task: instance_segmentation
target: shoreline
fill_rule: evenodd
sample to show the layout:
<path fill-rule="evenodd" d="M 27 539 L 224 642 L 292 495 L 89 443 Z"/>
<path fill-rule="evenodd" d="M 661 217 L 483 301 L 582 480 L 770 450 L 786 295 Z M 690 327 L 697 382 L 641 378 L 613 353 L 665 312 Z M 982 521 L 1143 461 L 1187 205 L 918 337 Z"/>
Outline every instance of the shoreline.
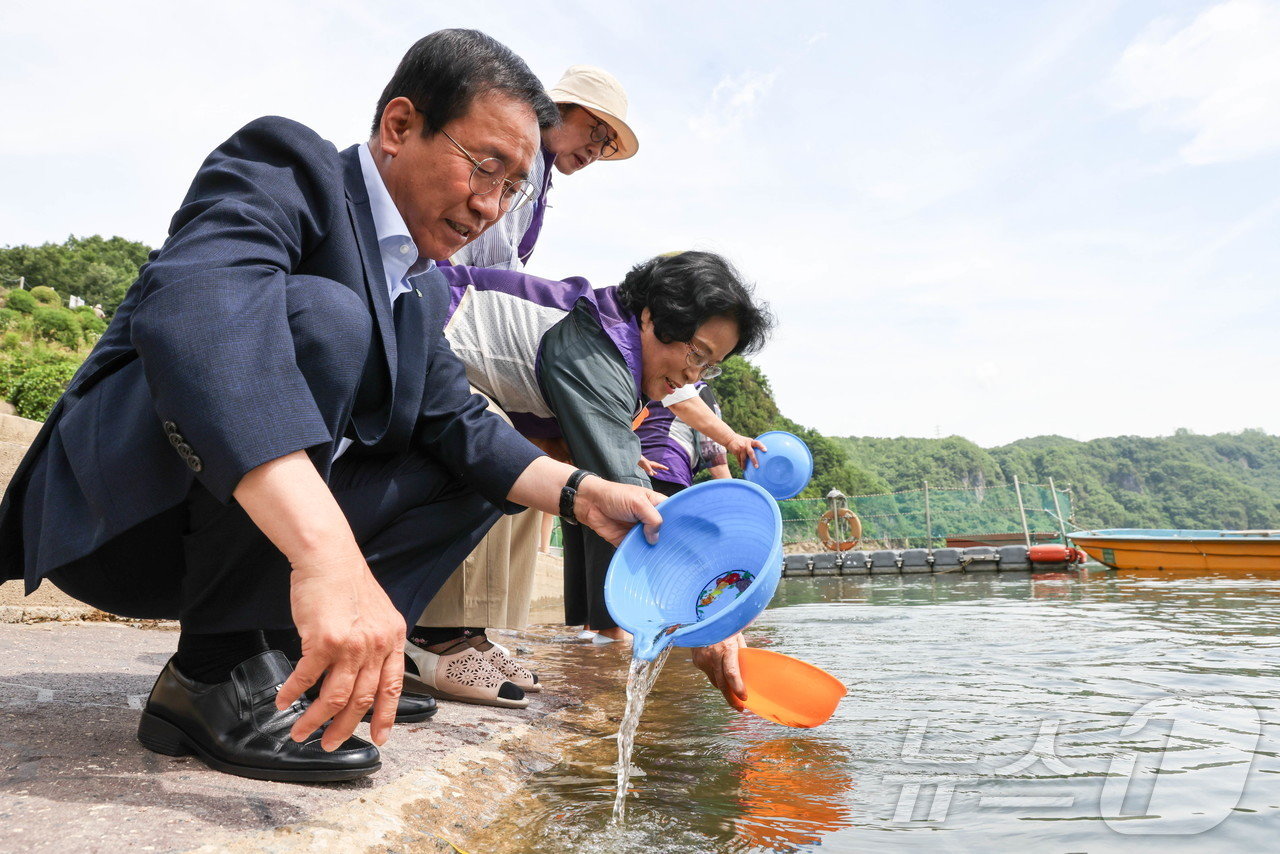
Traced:
<path fill-rule="evenodd" d="M 532 696 L 528 709 L 512 710 L 445 702 L 430 722 L 398 725 L 383 752 L 383 769 L 363 780 L 329 784 L 270 783 L 214 772 L 194 757 L 171 758 L 150 753 L 135 740 L 138 714 L 157 671 L 177 641 L 171 623 L 48 621 L 34 624 L 0 623 L 0 645 L 9 652 L 0 664 L 0 767 L 5 768 L 0 794 L 0 823 L 8 829 L 0 851 L 129 850 L 213 852 L 378 851 L 466 851 L 466 841 L 496 819 L 532 775 L 559 763 L 569 742 L 580 735 L 573 718 L 595 713 L 597 695 L 621 690 L 610 677 L 584 679 L 572 656 L 552 654 L 568 645 L 551 641 L 565 630 L 541 625 L 524 632 L 494 633 L 542 675 L 549 689 Z M 356 731 L 367 738 L 367 724 Z"/>
<path fill-rule="evenodd" d="M 397 725 L 383 752 L 383 769 L 362 780 L 328 784 L 271 783 L 213 772 L 195 757 L 172 758 L 151 753 L 135 740 L 138 716 L 157 674 L 176 646 L 177 622 L 127 619 L 106 614 L 44 584 L 28 598 L 20 581 L 0 582 L 0 730 L 0 823 L 6 829 L 0 852 L 120 851 L 267 852 L 347 852 L 355 850 L 446 852 L 466 849 L 466 840 L 495 820 L 532 775 L 557 763 L 577 733 L 572 718 L 592 713 L 596 697 L 621 690 L 610 677 L 592 678 L 555 637 L 569 634 L 562 626 L 562 561 L 557 557 L 539 554 L 528 630 L 492 633 L 538 673 L 547 686 L 524 711 L 446 702 L 429 722 Z M 41 424 L 0 412 L 0 489 L 7 483 Z M 368 736 L 366 723 L 356 733 Z"/>

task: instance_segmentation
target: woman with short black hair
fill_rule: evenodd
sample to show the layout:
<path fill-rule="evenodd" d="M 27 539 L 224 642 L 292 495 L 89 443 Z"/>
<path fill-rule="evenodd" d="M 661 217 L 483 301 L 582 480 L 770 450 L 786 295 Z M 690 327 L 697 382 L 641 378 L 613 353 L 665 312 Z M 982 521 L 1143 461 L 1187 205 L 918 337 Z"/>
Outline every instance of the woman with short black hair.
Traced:
<path fill-rule="evenodd" d="M 730 355 L 754 353 L 762 347 L 773 322 L 767 311 L 756 306 L 738 274 L 721 255 L 703 251 L 686 251 L 654 257 L 631 268 L 617 289 L 617 299 L 637 316 L 648 309 L 652 318 L 655 336 L 663 343 L 691 340 L 698 326 L 708 318 L 722 315 L 734 319 L 738 327 L 738 342 Z"/>
<path fill-rule="evenodd" d="M 713 253 L 691 251 L 653 258 L 634 267 L 618 287 L 594 288 L 582 278 L 553 281 L 511 271 L 463 267 L 441 268 L 451 290 L 451 313 L 444 333 L 455 354 L 464 362 L 470 383 L 502 409 L 523 436 L 544 440 L 562 440 L 575 466 L 611 481 L 649 487 L 650 479 L 639 466 L 641 443 L 634 430 L 636 419 L 649 400 L 661 400 L 674 390 L 698 382 L 730 355 L 753 352 L 763 345 L 774 320 L 731 264 Z M 614 549 L 607 541 L 576 525 L 564 524 L 566 622 L 607 630 L 618 630 L 603 601 L 603 580 Z M 440 670 L 439 647 L 412 635 L 409 655 L 418 661 L 420 672 Z M 437 687 L 409 680 L 411 689 Z"/>

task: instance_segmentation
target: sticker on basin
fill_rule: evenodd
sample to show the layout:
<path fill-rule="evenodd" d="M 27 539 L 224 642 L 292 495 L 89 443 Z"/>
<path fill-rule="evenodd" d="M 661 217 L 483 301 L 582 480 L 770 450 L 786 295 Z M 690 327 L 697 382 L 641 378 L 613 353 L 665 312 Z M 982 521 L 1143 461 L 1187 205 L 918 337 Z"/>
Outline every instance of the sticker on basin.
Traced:
<path fill-rule="evenodd" d="M 715 578 L 706 585 L 699 596 L 696 611 L 697 618 L 701 620 L 731 603 L 748 588 L 754 579 L 754 575 L 749 572 L 736 570 L 723 573 Z M 729 590 L 735 591 L 732 597 L 721 599 L 722 595 Z"/>

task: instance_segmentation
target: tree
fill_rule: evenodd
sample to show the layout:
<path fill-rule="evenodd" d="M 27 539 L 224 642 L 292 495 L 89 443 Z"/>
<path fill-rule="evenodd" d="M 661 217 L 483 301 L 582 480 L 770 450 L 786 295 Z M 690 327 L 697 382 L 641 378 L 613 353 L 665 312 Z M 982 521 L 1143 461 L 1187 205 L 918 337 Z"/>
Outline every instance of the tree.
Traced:
<path fill-rule="evenodd" d="M 63 244 L 23 245 L 0 248 L 0 281 L 12 281 L 21 276 L 26 278 L 28 287 L 46 286 L 63 295 L 74 295 L 82 298 L 90 305 L 101 303 L 108 314 L 114 312 L 151 250 L 144 244 L 119 237 L 104 238 L 97 235 L 82 238 L 71 236 Z"/>
<path fill-rule="evenodd" d="M 33 313 L 38 304 L 33 296 L 26 290 L 17 289 L 9 292 L 6 296 L 6 306 L 10 309 L 25 314 L 29 314 Z"/>
<path fill-rule="evenodd" d="M 771 430 L 783 430 L 793 433 L 806 442 L 814 458 L 814 477 L 799 497 L 821 497 L 833 487 L 847 493 L 865 490 L 872 491 L 884 489 L 883 481 L 866 471 L 852 464 L 839 444 L 815 431 L 797 424 L 781 414 L 773 398 L 769 382 L 757 367 L 741 357 L 733 357 L 723 362 L 723 373 L 712 382 L 725 421 L 739 433 L 750 436 L 757 436 Z M 741 475 L 735 460 L 730 460 L 730 466 L 735 475 Z"/>

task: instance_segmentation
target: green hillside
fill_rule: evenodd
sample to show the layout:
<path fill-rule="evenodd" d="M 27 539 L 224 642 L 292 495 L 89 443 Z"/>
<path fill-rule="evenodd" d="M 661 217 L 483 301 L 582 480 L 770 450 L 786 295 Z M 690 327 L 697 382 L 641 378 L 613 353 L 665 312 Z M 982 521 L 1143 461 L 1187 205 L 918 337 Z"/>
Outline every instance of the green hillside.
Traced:
<path fill-rule="evenodd" d="M 837 440 L 854 465 L 876 473 L 897 489 L 916 488 L 927 478 L 932 485 L 978 486 L 1020 478 L 1024 482 L 1046 483 L 1051 476 L 1059 486 L 1070 485 L 1075 503 L 1075 522 L 1083 527 L 1260 528 L 1280 526 L 1280 438 L 1255 430 L 1204 436 L 1180 429 L 1174 436 L 1150 438 L 1127 436 L 1081 442 L 1058 436 L 1040 436 L 985 450 L 959 436 L 940 439 L 899 438 L 891 439 L 848 437 Z"/>
<path fill-rule="evenodd" d="M 767 379 L 755 366 L 737 357 L 726 362 L 724 374 L 713 383 L 728 422 L 740 432 L 753 436 L 770 429 L 791 430 L 809 442 L 815 456 L 815 479 L 801 497 L 819 497 L 832 487 L 853 495 L 920 489 L 926 479 L 932 487 L 980 487 L 1011 482 L 1015 475 L 1024 482 L 1071 485 L 1075 523 L 1081 527 L 1262 528 L 1280 527 L 1280 438 L 1257 430 L 1205 436 L 1181 430 L 1171 437 L 1115 437 L 1082 442 L 1059 436 L 1038 436 L 987 449 L 961 437 L 915 438 L 827 437 L 797 424 L 778 411 Z"/>
<path fill-rule="evenodd" d="M 42 286 L 51 288 L 63 296 L 64 303 L 68 295 L 78 296 L 90 306 L 101 304 L 109 317 L 121 302 L 128 287 L 137 276 L 140 265 L 145 262 L 151 249 L 144 244 L 116 236 L 109 238 L 94 235 L 86 237 L 70 236 L 63 244 L 21 245 L 0 247 L 0 286 L 12 289 L 21 281 L 26 289 Z"/>

